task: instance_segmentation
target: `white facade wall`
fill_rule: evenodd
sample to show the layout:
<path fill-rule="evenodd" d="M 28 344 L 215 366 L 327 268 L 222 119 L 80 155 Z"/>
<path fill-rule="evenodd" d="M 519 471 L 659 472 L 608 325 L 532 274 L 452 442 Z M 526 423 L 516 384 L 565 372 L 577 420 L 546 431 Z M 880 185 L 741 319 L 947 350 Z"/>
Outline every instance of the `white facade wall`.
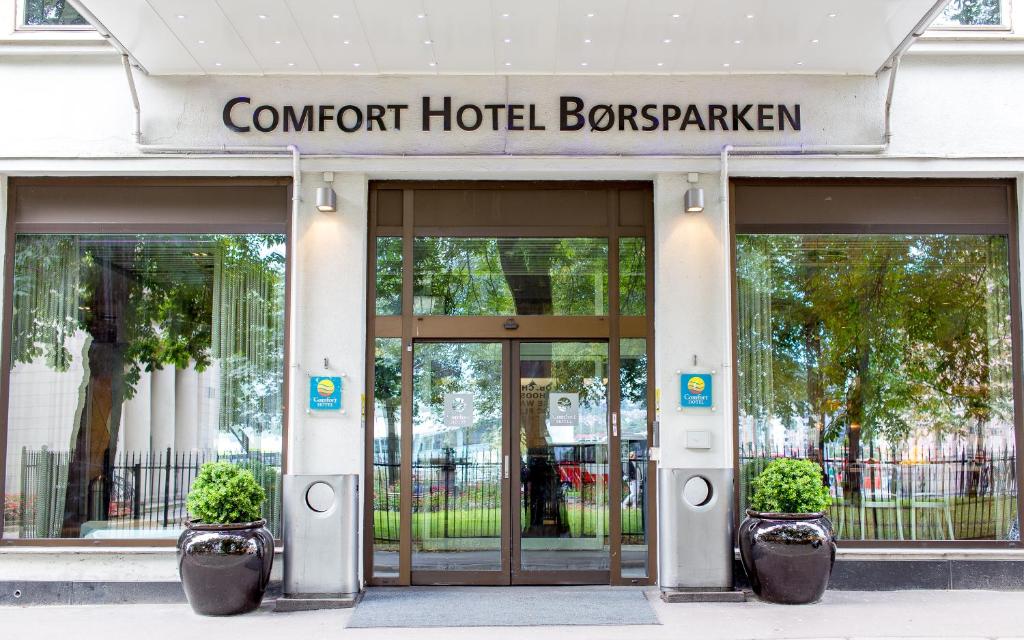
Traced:
<path fill-rule="evenodd" d="M 707 174 L 696 185 L 688 183 L 686 174 L 658 174 L 654 181 L 655 348 L 656 386 L 660 393 L 660 432 L 661 466 L 665 468 L 725 468 L 733 466 L 732 429 L 728 427 L 732 394 L 732 382 L 725 341 L 729 333 L 725 305 L 730 294 L 723 253 L 729 245 L 722 237 L 721 195 L 717 179 Z M 681 371 L 689 373 L 714 372 L 712 390 L 713 409 L 679 409 L 680 395 L 679 375 Z M 693 186 L 704 187 L 706 210 L 700 215 L 682 213 L 685 189 Z M 709 431 L 711 449 L 691 449 L 686 446 L 686 431 Z"/>
<path fill-rule="evenodd" d="M 164 145 L 297 144 L 304 153 L 298 232 L 291 250 L 297 252 L 298 268 L 291 278 L 297 293 L 297 346 L 290 368 L 292 427 L 288 435 L 289 470 L 294 473 L 362 473 L 365 436 L 362 414 L 365 387 L 367 183 L 370 179 L 642 179 L 653 181 L 655 200 L 655 385 L 660 391 L 661 466 L 671 468 L 732 467 L 731 386 L 727 340 L 731 332 L 727 303 L 731 283 L 725 260 L 718 152 L 723 144 L 876 144 L 881 141 L 884 78 L 799 76 L 599 77 L 156 78 L 139 76 L 144 142 Z M 965 56 L 942 51 L 905 58 L 896 85 L 891 149 L 883 156 L 851 157 L 823 156 L 733 157 L 730 162 L 732 176 L 1013 177 L 1024 177 L 1024 52 Z M 0 196 L 0 220 L 7 216 L 6 177 L 29 175 L 291 175 L 291 159 L 285 156 L 142 155 L 133 144 L 131 105 L 119 57 L 107 53 L 72 56 L 23 54 L 0 56 Z M 560 95 L 580 95 L 590 104 L 628 96 L 632 102 L 746 102 L 801 103 L 804 129 L 798 133 L 485 132 L 419 132 L 419 96 L 452 96 L 464 102 L 536 102 L 549 108 L 541 114 L 550 130 L 558 119 L 550 109 Z M 402 132 L 350 134 L 230 134 L 220 120 L 225 99 L 250 94 L 256 104 L 409 102 Z M 152 448 L 158 450 L 175 443 L 175 370 L 155 371 L 150 384 Z M 715 411 L 678 413 L 678 370 L 716 370 Z M 326 416 L 306 414 L 306 375 L 343 375 L 343 413 Z M 687 172 L 698 172 L 707 208 L 702 215 L 681 214 Z M 312 205 L 324 171 L 333 171 L 339 207 L 336 214 L 318 213 Z M 686 430 L 710 431 L 711 450 L 686 449 Z M 207 389 L 202 376 L 192 386 L 192 413 L 203 414 Z M 187 447 L 205 446 L 209 436 L 192 433 Z M 7 456 L 16 451 L 17 440 L 13 414 Z"/>
<path fill-rule="evenodd" d="M 338 211 L 332 214 L 319 213 L 310 203 L 315 202 L 315 189 L 323 184 L 320 174 L 305 173 L 302 178 L 303 207 L 300 215 L 297 237 L 293 246 L 299 262 L 291 284 L 298 289 L 297 310 L 298 352 L 290 371 L 294 394 L 293 427 L 289 435 L 289 471 L 296 474 L 362 473 L 364 441 L 361 404 L 365 387 L 367 191 L 366 176 L 359 174 L 336 174 L 333 185 L 338 197 Z M 308 379 L 310 375 L 342 376 L 342 411 L 312 414 L 304 410 L 308 404 Z"/>

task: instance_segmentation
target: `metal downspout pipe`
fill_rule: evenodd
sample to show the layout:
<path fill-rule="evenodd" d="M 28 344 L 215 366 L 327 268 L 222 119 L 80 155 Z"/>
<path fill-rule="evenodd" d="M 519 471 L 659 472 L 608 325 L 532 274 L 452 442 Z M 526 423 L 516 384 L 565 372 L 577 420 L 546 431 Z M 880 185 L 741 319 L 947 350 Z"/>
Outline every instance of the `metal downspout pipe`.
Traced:
<path fill-rule="evenodd" d="M 131 71 L 131 63 L 128 54 L 121 54 L 122 64 L 125 71 L 133 107 L 133 114 L 134 118 L 133 125 L 133 138 L 136 145 L 142 146 L 141 123 L 141 113 L 140 104 L 133 74 Z"/>

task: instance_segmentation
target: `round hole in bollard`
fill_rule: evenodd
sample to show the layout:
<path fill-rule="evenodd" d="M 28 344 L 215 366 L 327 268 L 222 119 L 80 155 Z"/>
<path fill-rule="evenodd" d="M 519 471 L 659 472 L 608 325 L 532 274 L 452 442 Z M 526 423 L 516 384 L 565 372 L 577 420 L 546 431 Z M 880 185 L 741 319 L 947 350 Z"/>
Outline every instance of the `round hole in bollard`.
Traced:
<path fill-rule="evenodd" d="M 322 513 L 327 511 L 334 505 L 335 493 L 332 487 L 328 484 L 324 482 L 315 482 L 307 489 L 306 496 L 306 502 L 310 509 L 316 512 Z"/>
<path fill-rule="evenodd" d="M 691 507 L 702 507 L 707 505 L 711 502 L 713 495 L 712 485 L 707 479 L 701 476 L 693 476 L 685 484 L 682 492 L 684 501 Z"/>

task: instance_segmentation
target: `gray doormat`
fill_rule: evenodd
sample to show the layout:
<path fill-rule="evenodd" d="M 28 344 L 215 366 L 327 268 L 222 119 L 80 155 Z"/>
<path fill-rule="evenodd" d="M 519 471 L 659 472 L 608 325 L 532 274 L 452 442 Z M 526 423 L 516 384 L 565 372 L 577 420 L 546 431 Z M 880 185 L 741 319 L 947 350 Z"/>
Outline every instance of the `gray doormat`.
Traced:
<path fill-rule="evenodd" d="M 527 626 L 653 625 L 660 624 L 642 589 L 629 587 L 380 587 L 369 589 L 346 625 L 351 628 L 405 627 Z"/>

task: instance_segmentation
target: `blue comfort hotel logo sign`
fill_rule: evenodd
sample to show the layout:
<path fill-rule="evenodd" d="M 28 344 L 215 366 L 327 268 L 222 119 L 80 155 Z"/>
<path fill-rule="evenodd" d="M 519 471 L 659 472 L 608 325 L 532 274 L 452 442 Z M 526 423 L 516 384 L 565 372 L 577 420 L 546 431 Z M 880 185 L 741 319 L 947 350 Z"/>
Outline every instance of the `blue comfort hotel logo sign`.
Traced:
<path fill-rule="evenodd" d="M 310 376 L 309 410 L 339 410 L 341 407 L 341 397 L 342 383 L 340 377 Z"/>
<path fill-rule="evenodd" d="M 680 407 L 685 408 L 712 408 L 712 394 L 713 382 L 711 374 L 682 373 L 680 377 L 681 388 L 680 397 Z"/>

